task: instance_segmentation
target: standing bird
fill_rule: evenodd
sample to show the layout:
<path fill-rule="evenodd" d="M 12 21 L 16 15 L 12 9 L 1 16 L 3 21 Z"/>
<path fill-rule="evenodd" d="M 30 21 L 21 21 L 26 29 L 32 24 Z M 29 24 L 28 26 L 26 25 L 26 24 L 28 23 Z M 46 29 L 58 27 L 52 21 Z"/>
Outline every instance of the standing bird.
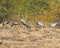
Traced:
<path fill-rule="evenodd" d="M 50 25 L 51 28 L 54 28 L 60 23 L 56 22 L 51 24 Z"/>
<path fill-rule="evenodd" d="M 11 27 L 15 25 L 15 26 L 18 25 L 18 22 L 12 22 Z"/>
<path fill-rule="evenodd" d="M 25 20 L 21 19 L 22 24 L 25 26 L 26 26 L 27 30 L 30 29 L 31 31 L 31 25 Z"/>
<path fill-rule="evenodd" d="M 44 28 L 45 26 L 42 22 L 36 21 L 34 21 L 37 26 L 38 24 L 38 28 Z"/>

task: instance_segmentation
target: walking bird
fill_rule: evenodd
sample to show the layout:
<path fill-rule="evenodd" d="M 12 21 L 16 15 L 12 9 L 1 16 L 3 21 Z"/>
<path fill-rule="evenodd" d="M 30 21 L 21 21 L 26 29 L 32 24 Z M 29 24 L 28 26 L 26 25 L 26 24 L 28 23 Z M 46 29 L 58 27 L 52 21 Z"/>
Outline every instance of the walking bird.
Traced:
<path fill-rule="evenodd" d="M 56 22 L 51 24 L 50 25 L 51 28 L 54 28 L 60 23 Z"/>
<path fill-rule="evenodd" d="M 21 19 L 22 24 L 28 29 L 26 30 L 30 29 L 31 31 L 31 25 L 25 20 Z"/>
<path fill-rule="evenodd" d="M 15 25 L 15 26 L 18 25 L 18 22 L 14 21 L 16 22 L 12 22 L 11 27 Z"/>
<path fill-rule="evenodd" d="M 38 21 L 34 21 L 36 25 L 38 25 L 39 28 L 44 28 L 45 26 L 42 22 Z"/>
<path fill-rule="evenodd" d="M 4 26 L 10 22 L 6 20 L 2 22 L 3 27 Z"/>

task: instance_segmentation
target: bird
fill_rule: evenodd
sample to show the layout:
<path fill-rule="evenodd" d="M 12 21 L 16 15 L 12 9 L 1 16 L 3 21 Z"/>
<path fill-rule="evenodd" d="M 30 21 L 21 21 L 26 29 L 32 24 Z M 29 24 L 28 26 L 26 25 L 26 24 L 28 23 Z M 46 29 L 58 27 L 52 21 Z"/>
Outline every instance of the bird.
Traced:
<path fill-rule="evenodd" d="M 58 23 L 57 26 L 60 26 L 60 23 Z"/>
<path fill-rule="evenodd" d="M 6 20 L 5 19 L 2 23 L 3 27 L 4 26 L 10 22 Z"/>
<path fill-rule="evenodd" d="M 31 25 L 25 20 L 21 19 L 22 24 L 28 29 L 26 30 L 30 29 L 31 31 Z"/>
<path fill-rule="evenodd" d="M 15 25 L 15 26 L 18 25 L 18 22 L 14 21 L 16 22 L 12 22 L 11 27 Z"/>
<path fill-rule="evenodd" d="M 59 23 L 57 22 L 55 22 L 51 24 L 50 25 L 51 28 L 55 28 Z"/>
<path fill-rule="evenodd" d="M 34 21 L 37 26 L 38 24 L 38 28 L 44 28 L 45 26 L 46 25 L 39 21 Z"/>

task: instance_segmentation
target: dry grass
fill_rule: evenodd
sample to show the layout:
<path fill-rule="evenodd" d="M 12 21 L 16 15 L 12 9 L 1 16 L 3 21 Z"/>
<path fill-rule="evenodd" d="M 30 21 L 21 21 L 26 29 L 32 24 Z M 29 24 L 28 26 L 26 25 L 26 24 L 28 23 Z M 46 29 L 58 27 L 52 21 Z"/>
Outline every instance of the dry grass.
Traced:
<path fill-rule="evenodd" d="M 45 28 L 37 30 L 33 28 L 31 32 L 27 31 L 24 29 L 20 27 L 15 26 L 17 27 L 13 27 L 11 28 L 9 27 L 0 29 L 0 48 L 60 48 L 60 30 L 58 29 Z"/>

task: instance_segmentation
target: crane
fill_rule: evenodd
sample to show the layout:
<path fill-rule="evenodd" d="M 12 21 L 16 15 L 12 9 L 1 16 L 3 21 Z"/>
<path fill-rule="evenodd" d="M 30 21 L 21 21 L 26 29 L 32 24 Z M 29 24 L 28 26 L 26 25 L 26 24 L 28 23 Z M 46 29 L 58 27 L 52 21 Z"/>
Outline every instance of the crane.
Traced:
<path fill-rule="evenodd" d="M 30 29 L 31 31 L 31 26 L 26 20 L 22 19 L 21 20 L 22 24 L 28 29 L 26 30 Z"/>

